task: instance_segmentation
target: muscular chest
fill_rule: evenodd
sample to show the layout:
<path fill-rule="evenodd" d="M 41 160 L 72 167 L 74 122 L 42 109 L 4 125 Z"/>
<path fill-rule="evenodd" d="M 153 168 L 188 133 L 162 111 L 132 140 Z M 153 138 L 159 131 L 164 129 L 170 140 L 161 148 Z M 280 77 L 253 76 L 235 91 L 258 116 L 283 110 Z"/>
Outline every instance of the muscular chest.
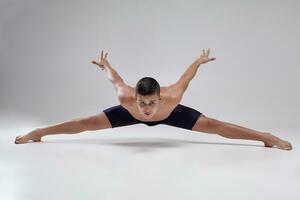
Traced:
<path fill-rule="evenodd" d="M 126 100 L 121 102 L 121 105 L 128 110 L 129 113 L 135 118 L 141 121 L 159 121 L 164 119 L 167 118 L 172 111 L 178 104 L 179 102 L 175 99 L 170 96 L 164 88 L 161 91 L 161 99 L 159 104 L 159 108 L 155 115 L 150 119 L 145 119 L 141 114 L 138 108 L 137 103 L 135 98 L 134 93 L 126 98 Z"/>

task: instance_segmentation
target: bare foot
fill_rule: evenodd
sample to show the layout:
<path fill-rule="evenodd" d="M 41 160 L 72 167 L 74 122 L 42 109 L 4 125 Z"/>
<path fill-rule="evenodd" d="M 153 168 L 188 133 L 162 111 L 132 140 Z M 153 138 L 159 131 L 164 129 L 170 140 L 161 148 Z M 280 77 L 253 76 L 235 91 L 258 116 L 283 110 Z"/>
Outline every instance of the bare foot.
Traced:
<path fill-rule="evenodd" d="M 26 143 L 30 140 L 32 140 L 34 142 L 41 142 L 41 137 L 42 137 L 38 129 L 34 129 L 36 130 L 31 131 L 27 134 L 23 135 L 20 135 L 15 138 L 15 144 L 19 144 Z"/>
<path fill-rule="evenodd" d="M 265 141 L 264 142 L 265 147 L 271 147 L 276 146 L 280 149 L 287 150 L 292 150 L 292 146 L 290 142 L 283 140 L 275 136 L 270 133 L 266 133 L 267 135 L 267 140 Z"/>

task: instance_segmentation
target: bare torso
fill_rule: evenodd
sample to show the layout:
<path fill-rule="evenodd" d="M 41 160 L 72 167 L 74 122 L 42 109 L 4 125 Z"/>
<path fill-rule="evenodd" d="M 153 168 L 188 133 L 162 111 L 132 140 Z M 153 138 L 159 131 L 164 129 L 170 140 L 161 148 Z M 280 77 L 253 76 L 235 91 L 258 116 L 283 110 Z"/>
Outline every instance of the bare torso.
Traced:
<path fill-rule="evenodd" d="M 164 119 L 168 117 L 171 113 L 174 108 L 179 104 L 181 99 L 179 94 L 176 96 L 173 88 L 171 87 L 161 87 L 160 90 L 161 99 L 159 105 L 159 109 L 155 115 L 150 119 L 145 119 L 141 114 L 138 109 L 135 97 L 135 89 L 132 87 L 128 87 L 126 93 L 127 94 L 125 100 L 121 101 L 120 102 L 121 105 L 128 110 L 129 113 L 135 118 L 141 121 L 159 121 Z"/>

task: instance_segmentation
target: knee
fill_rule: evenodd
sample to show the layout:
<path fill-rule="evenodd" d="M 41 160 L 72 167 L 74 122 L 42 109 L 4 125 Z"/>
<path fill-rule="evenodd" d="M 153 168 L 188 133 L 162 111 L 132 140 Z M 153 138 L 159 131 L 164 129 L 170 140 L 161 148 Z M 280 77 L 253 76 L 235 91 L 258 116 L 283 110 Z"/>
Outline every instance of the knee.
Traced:
<path fill-rule="evenodd" d="M 222 122 L 216 119 L 212 118 L 207 118 L 206 123 L 207 128 L 213 130 L 217 131 L 222 124 Z"/>

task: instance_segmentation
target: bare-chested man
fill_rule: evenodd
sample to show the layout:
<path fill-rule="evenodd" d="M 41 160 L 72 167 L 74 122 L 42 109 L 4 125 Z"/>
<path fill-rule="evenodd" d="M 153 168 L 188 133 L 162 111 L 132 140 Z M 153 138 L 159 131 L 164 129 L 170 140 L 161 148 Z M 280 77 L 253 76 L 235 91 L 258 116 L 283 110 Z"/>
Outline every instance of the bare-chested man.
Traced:
<path fill-rule="evenodd" d="M 210 48 L 207 51 L 203 50 L 202 54 L 193 62 L 183 74 L 178 81 L 171 85 L 166 87 L 161 87 L 155 79 L 151 77 L 145 77 L 139 80 L 135 87 L 128 86 L 117 72 L 113 68 L 107 60 L 107 54 L 102 51 L 98 62 L 93 60 L 92 63 L 96 65 L 101 69 L 105 71 L 109 79 L 113 84 L 117 93 L 120 104 L 106 109 L 96 115 L 80 118 L 73 119 L 65 122 L 42 128 L 37 128 L 24 135 L 20 135 L 16 137 L 15 142 L 17 144 L 25 143 L 31 140 L 34 142 L 40 142 L 43 136 L 57 134 L 70 134 L 88 131 L 119 127 L 131 125 L 139 123 L 143 123 L 149 126 L 153 126 L 159 124 L 165 124 L 186 129 L 197 132 L 201 132 L 217 134 L 224 137 L 234 139 L 245 139 L 262 141 L 265 147 L 271 147 L 275 146 L 280 149 L 291 150 L 293 146 L 288 141 L 281 139 L 268 132 L 262 132 L 215 119 L 206 116 L 200 112 L 194 109 L 181 104 L 180 102 L 190 82 L 196 74 L 199 66 L 211 61 L 215 60 L 215 58 L 209 58 Z"/>

